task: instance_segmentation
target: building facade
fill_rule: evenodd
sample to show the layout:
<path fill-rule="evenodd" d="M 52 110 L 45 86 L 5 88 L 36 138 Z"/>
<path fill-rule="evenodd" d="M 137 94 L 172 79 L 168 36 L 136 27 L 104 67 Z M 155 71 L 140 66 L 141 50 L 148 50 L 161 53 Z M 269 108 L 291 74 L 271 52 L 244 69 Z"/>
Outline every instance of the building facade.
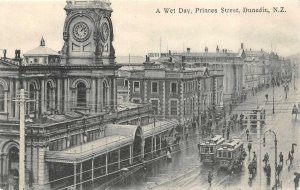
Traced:
<path fill-rule="evenodd" d="M 127 97 L 131 102 L 140 103 L 151 103 L 152 106 L 157 117 L 167 119 L 176 119 L 184 126 L 194 123 L 194 124 L 198 124 L 199 116 L 214 106 L 222 104 L 223 98 L 222 86 L 223 82 L 223 67 L 215 65 L 215 68 L 209 67 L 209 68 L 192 63 L 182 63 L 181 60 L 175 57 L 169 56 L 152 61 L 147 57 L 146 61 L 143 65 L 129 66 L 123 66 L 119 71 L 119 76 L 120 76 L 118 84 L 125 89 L 127 89 Z"/>
<path fill-rule="evenodd" d="M 20 50 L 16 50 L 14 59 L 0 58 L 0 179 L 1 188 L 6 189 L 18 188 L 19 158 L 19 124 L 20 108 L 19 103 L 15 101 L 19 99 L 20 89 L 25 89 L 27 102 L 25 111 L 26 119 L 26 189 L 80 188 L 89 188 L 93 185 L 103 183 L 107 178 L 125 167 L 133 168 L 134 164 L 139 163 L 157 153 L 164 153 L 172 135 L 173 128 L 177 125 L 177 121 L 155 121 L 151 106 L 145 105 L 127 104 L 125 108 L 117 104 L 117 71 L 119 67 L 115 63 L 115 52 L 113 46 L 113 28 L 111 18 L 112 9 L 109 2 L 97 0 L 81 1 L 67 1 L 65 8 L 66 16 L 63 35 L 64 45 L 61 52 L 56 52 L 47 47 L 43 37 L 38 47 L 24 54 L 22 59 Z"/>

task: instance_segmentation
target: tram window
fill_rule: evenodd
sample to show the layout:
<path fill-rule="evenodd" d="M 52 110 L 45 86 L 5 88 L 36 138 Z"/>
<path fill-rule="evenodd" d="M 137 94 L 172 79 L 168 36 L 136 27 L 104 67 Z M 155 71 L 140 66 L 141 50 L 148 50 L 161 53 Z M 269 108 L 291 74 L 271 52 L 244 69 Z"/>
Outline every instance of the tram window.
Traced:
<path fill-rule="evenodd" d="M 222 157 L 222 152 L 220 150 L 218 153 L 219 157 Z"/>
<path fill-rule="evenodd" d="M 213 153 L 213 147 L 210 147 L 210 153 Z"/>
<path fill-rule="evenodd" d="M 227 157 L 227 153 L 226 155 L 227 152 L 223 152 L 223 157 Z"/>
<path fill-rule="evenodd" d="M 231 158 L 231 152 L 228 152 L 228 158 Z"/>
<path fill-rule="evenodd" d="M 205 147 L 205 153 L 209 153 L 209 147 Z"/>
<path fill-rule="evenodd" d="M 201 147 L 201 153 L 204 153 L 204 147 Z"/>

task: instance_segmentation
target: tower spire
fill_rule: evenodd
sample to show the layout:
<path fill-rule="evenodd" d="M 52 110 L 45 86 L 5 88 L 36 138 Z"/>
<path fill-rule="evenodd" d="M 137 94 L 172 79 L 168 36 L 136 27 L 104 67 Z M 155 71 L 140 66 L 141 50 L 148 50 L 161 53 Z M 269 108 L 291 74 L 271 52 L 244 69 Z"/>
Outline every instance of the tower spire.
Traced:
<path fill-rule="evenodd" d="M 45 41 L 42 35 L 42 38 L 40 42 L 40 46 L 45 46 Z"/>

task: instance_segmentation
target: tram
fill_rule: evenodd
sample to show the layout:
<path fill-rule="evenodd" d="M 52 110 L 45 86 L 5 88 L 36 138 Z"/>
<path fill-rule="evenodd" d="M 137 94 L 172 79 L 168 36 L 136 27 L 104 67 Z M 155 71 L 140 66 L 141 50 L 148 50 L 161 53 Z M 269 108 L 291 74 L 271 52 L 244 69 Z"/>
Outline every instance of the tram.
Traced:
<path fill-rule="evenodd" d="M 204 140 L 205 141 L 200 144 L 200 157 L 203 164 L 210 164 L 215 163 L 216 159 L 216 156 L 217 150 L 225 140 L 221 135 L 216 135 L 212 138 Z"/>
<path fill-rule="evenodd" d="M 217 149 L 217 160 L 220 169 L 228 169 L 226 170 L 230 172 L 235 171 L 241 171 L 245 157 L 245 151 L 243 146 L 243 142 L 239 139 L 232 139 L 232 140 L 224 142 L 221 146 L 221 147 Z"/>

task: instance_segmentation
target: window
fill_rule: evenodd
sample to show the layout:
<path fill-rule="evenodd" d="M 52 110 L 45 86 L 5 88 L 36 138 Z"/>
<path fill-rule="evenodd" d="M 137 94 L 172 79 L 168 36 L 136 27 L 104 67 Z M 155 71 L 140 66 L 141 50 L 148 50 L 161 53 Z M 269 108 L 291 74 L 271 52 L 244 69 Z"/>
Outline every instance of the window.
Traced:
<path fill-rule="evenodd" d="M 139 81 L 135 81 L 134 84 L 134 92 L 135 92 L 139 93 L 140 91 L 140 82 Z"/>
<path fill-rule="evenodd" d="M 151 100 L 151 102 L 155 115 L 158 115 L 158 100 Z"/>
<path fill-rule="evenodd" d="M 84 83 L 80 82 L 77 86 L 77 106 L 80 107 L 86 107 L 86 87 Z"/>
<path fill-rule="evenodd" d="M 227 152 L 223 152 L 223 157 L 226 158 L 227 156 Z"/>
<path fill-rule="evenodd" d="M 210 147 L 210 153 L 213 153 L 213 147 Z"/>
<path fill-rule="evenodd" d="M 0 112 L 4 112 L 4 88 L 1 84 L 0 87 Z"/>
<path fill-rule="evenodd" d="M 34 63 L 38 63 L 38 59 L 36 57 L 34 60 Z"/>
<path fill-rule="evenodd" d="M 124 86 L 127 87 L 128 87 L 128 80 L 126 78 L 124 81 Z"/>
<path fill-rule="evenodd" d="M 140 100 L 138 99 L 132 99 L 132 101 L 133 103 L 140 104 Z"/>
<path fill-rule="evenodd" d="M 228 152 L 228 158 L 231 158 L 231 152 Z"/>
<path fill-rule="evenodd" d="M 218 157 L 222 157 L 222 152 L 220 151 L 218 151 Z"/>
<path fill-rule="evenodd" d="M 151 92 L 154 93 L 158 93 L 158 82 L 152 82 L 151 85 Z"/>
<path fill-rule="evenodd" d="M 171 83 L 171 92 L 172 94 L 176 94 L 177 92 L 177 83 L 173 83 L 175 82 Z"/>
<path fill-rule="evenodd" d="M 183 87 L 183 93 L 186 93 L 186 82 L 184 82 Z"/>
<path fill-rule="evenodd" d="M 30 100 L 36 100 L 35 99 L 35 88 L 34 84 L 31 83 L 29 87 L 29 96 Z M 32 101 L 29 103 L 29 108 L 30 112 L 34 112 L 35 110 L 35 103 L 36 102 Z"/>
<path fill-rule="evenodd" d="M 171 115 L 177 115 L 177 100 L 173 100 L 170 102 L 171 106 L 171 110 L 169 111 L 171 111 Z"/>

